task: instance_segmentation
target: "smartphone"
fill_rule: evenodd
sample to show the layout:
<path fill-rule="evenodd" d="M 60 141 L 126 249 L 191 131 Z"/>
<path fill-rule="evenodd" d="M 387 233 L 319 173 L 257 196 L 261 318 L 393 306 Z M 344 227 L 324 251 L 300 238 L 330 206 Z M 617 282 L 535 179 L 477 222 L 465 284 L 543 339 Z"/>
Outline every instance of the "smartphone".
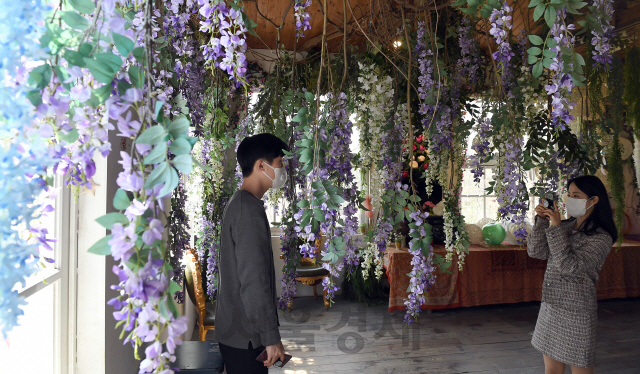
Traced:
<path fill-rule="evenodd" d="M 280 368 L 285 366 L 286 364 L 292 357 L 291 355 L 285 354 L 285 358 L 282 362 L 279 358 L 273 365 L 273 367 L 277 367 Z M 267 360 L 268 356 L 266 349 L 257 357 L 256 356 L 256 360 L 260 362 L 263 362 Z"/>
<path fill-rule="evenodd" d="M 542 203 L 542 205 L 546 208 L 554 210 L 554 203 L 557 199 L 557 195 L 553 193 L 545 193 Z"/>

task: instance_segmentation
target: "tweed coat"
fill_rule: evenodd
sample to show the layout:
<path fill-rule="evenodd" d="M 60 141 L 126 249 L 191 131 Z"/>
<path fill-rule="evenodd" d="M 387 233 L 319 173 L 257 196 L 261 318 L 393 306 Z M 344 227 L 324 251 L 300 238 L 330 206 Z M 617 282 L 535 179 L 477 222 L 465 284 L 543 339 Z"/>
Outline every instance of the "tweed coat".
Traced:
<path fill-rule="evenodd" d="M 583 232 L 573 230 L 575 219 L 569 219 L 556 226 L 550 226 L 548 220 L 536 217 L 536 222 L 528 239 L 528 256 L 535 258 L 548 260 L 543 284 L 541 306 L 531 344 L 543 354 L 556 360 L 572 366 L 587 368 L 594 366 L 595 360 L 597 318 L 597 298 L 595 284 L 598 279 L 598 275 L 611 249 L 612 239 L 608 233 L 600 228 L 592 235 L 587 235 Z"/>

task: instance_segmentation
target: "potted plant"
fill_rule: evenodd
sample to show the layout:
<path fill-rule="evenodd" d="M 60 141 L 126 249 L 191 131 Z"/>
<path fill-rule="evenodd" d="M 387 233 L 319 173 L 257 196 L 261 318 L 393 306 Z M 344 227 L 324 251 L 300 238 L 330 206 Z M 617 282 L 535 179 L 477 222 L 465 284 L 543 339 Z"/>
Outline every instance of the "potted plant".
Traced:
<path fill-rule="evenodd" d="M 396 235 L 395 242 L 396 249 L 400 250 L 402 247 L 403 241 L 403 237 L 399 235 Z"/>
<path fill-rule="evenodd" d="M 366 225 L 363 223 L 359 225 L 360 232 L 363 234 L 366 234 Z"/>

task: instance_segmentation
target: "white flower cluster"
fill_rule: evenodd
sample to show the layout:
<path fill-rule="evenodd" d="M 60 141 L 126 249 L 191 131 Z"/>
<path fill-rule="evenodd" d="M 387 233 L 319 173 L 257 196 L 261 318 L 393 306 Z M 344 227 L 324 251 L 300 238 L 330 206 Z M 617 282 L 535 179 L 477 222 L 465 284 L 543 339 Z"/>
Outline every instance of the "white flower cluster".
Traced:
<path fill-rule="evenodd" d="M 374 208 L 379 207 L 384 183 L 379 172 L 375 170 L 385 156 L 382 151 L 382 133 L 388 118 L 391 112 L 394 93 L 392 77 L 382 74 L 381 69 L 374 64 L 366 65 L 359 62 L 360 72 L 358 79 L 362 86 L 361 92 L 358 97 L 358 103 L 355 110 L 356 118 L 355 125 L 360 133 L 360 167 L 364 170 L 372 170 L 369 187 Z"/>
<path fill-rule="evenodd" d="M 204 229 L 200 224 L 200 219 L 203 209 L 203 202 L 205 178 L 212 181 L 213 190 L 216 195 L 220 194 L 222 190 L 224 165 L 223 162 L 225 154 L 223 145 L 220 140 L 212 139 L 200 139 L 193 147 L 192 154 L 200 163 L 204 164 L 212 169 L 212 172 L 204 171 L 200 168 L 194 168 L 192 172 L 187 178 L 185 186 L 187 195 L 187 200 L 185 209 L 189 220 L 190 232 L 191 236 L 196 235 Z M 207 151 L 206 160 L 203 148 Z"/>
<path fill-rule="evenodd" d="M 379 251 L 376 243 L 368 243 L 366 247 L 361 249 L 363 260 L 359 263 L 362 268 L 362 273 L 364 280 L 368 279 L 369 273 L 372 266 L 375 266 L 374 271 L 377 280 L 381 279 L 383 272 L 383 261 L 381 256 L 379 256 Z"/>
<path fill-rule="evenodd" d="M 534 87 L 541 85 L 544 81 L 542 77 L 534 78 L 531 73 L 530 68 L 526 66 L 521 67 L 522 74 L 518 79 L 518 85 L 522 87 L 522 93 L 524 100 L 523 104 L 524 108 L 524 114 L 528 119 L 532 119 L 538 113 L 545 108 L 547 95 L 541 95 L 535 92 Z"/>
<path fill-rule="evenodd" d="M 640 186 L 640 141 L 634 131 L 634 140 L 633 159 L 635 168 L 637 185 L 635 186 Z"/>
<path fill-rule="evenodd" d="M 203 179 L 203 171 L 199 168 L 194 168 L 185 181 L 185 187 L 187 198 L 185 209 L 189 222 L 190 232 L 191 237 L 198 234 L 202 229 L 199 218 L 202 213 L 202 198 L 204 194 Z M 192 150 L 192 154 L 198 162 L 202 162 L 202 141 L 198 141 L 194 146 Z"/>

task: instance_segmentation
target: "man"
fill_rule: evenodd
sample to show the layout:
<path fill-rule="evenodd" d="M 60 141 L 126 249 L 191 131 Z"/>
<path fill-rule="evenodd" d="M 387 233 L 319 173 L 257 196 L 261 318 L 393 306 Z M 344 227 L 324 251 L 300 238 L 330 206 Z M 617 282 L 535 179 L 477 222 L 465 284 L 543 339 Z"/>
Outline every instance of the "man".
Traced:
<path fill-rule="evenodd" d="M 237 157 L 244 179 L 242 186 L 231 198 L 225 209 L 222 225 L 219 267 L 219 284 L 214 334 L 224 360 L 227 374 L 239 374 L 268 373 L 268 368 L 278 360 L 284 361 L 284 350 L 278 328 L 279 324 L 275 284 L 275 274 L 269 222 L 261 199 L 269 188 L 281 188 L 288 178 L 282 164 L 283 150 L 288 150 L 287 144 L 274 135 L 265 133 L 245 138 L 238 147 Z M 255 360 L 266 348 L 268 358 L 263 363 Z"/>

